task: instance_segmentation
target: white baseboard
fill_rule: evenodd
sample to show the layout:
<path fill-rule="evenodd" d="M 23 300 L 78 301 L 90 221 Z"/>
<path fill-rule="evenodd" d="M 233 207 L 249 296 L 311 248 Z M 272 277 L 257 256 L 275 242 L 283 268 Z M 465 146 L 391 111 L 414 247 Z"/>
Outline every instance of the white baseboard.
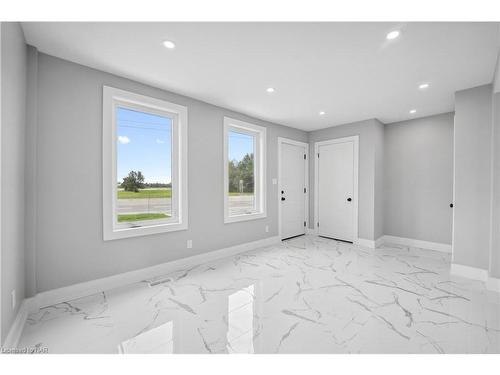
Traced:
<path fill-rule="evenodd" d="M 394 244 L 414 247 L 432 250 L 450 253 L 452 252 L 452 248 L 450 244 L 438 243 L 407 238 L 392 236 L 388 235 L 384 235 L 384 236 L 380 238 L 380 244 L 384 243 L 385 244 Z"/>
<path fill-rule="evenodd" d="M 34 303 L 40 308 L 49 306 L 98 293 L 102 291 L 107 290 L 164 275 L 183 268 L 194 266 L 215 260 L 231 256 L 259 248 L 269 246 L 280 242 L 279 236 L 274 236 L 268 238 L 209 252 L 141 269 L 123 273 L 99 279 L 72 285 L 39 293 L 34 299 Z"/>
<path fill-rule="evenodd" d="M 500 278 L 488 277 L 486 284 L 488 290 L 500 293 Z"/>
<path fill-rule="evenodd" d="M 374 249 L 378 247 L 383 244 L 383 240 L 384 236 L 382 236 L 375 240 L 371 240 L 360 238 L 358 238 L 355 242 L 355 244 L 368 248 Z"/>
<path fill-rule="evenodd" d="M 33 299 L 25 299 L 21 304 L 19 308 L 13 323 L 3 344 L 2 347 L 6 349 L 12 349 L 17 348 L 18 344 L 24 328 L 27 319 L 30 312 L 32 312 L 32 308 L 31 304 Z"/>
<path fill-rule="evenodd" d="M 478 280 L 484 282 L 488 282 L 488 270 L 484 269 L 473 267 L 462 265 L 455 263 L 451 264 L 450 274 L 453 275 L 471 279 Z"/>
<path fill-rule="evenodd" d="M 384 242 L 384 236 L 379 237 L 376 241 L 375 239 L 375 248 L 377 248 L 381 246 Z"/>
<path fill-rule="evenodd" d="M 365 239 L 361 238 L 359 238 L 355 241 L 354 242 L 355 244 L 360 246 L 372 249 L 375 249 L 376 245 L 376 241 L 372 240 Z"/>
<path fill-rule="evenodd" d="M 306 228 L 306 234 L 309 235 L 313 235 L 317 234 L 317 233 L 316 229 Z"/>

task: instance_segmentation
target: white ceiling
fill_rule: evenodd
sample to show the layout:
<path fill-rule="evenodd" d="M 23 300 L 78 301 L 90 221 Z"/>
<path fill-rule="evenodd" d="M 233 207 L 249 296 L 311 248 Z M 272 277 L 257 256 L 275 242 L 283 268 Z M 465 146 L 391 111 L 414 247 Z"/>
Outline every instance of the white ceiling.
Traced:
<path fill-rule="evenodd" d="M 26 40 L 42 52 L 192 97 L 266 120 L 306 130 L 311 130 L 374 117 L 387 123 L 454 110 L 454 91 L 492 82 L 499 44 L 499 23 L 200 23 L 23 23 Z M 401 36 L 392 42 L 385 39 L 386 34 L 393 29 L 401 29 Z M 175 50 L 168 50 L 161 44 L 166 38 L 176 43 Z M 421 91 L 416 87 L 423 82 L 430 82 L 429 90 Z M 277 91 L 271 95 L 266 92 L 266 87 L 274 87 Z M 409 109 L 417 109 L 416 115 L 409 115 Z M 319 116 L 319 111 L 325 111 L 327 115 Z"/>

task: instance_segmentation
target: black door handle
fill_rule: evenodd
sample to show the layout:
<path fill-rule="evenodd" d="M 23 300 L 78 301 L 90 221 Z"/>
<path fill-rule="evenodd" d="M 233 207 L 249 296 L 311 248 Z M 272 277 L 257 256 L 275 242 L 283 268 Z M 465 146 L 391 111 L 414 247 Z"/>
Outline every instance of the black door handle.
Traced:
<path fill-rule="evenodd" d="M 285 198 L 283 197 L 281 197 L 281 201 L 285 201 Z"/>
<path fill-rule="evenodd" d="M 347 197 L 347 201 L 350 202 L 353 200 L 349 197 L 348 199 Z"/>
<path fill-rule="evenodd" d="M 449 207 L 450 205 L 450 208 L 452 208 L 454 207 L 453 203 L 450 203 Z"/>

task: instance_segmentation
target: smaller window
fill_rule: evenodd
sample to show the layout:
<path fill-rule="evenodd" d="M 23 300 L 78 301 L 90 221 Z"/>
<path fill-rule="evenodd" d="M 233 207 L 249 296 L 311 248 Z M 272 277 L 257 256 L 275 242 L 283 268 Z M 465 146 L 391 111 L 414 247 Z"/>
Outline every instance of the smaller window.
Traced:
<path fill-rule="evenodd" d="M 241 121 L 225 117 L 224 122 L 224 185 L 225 189 L 224 202 L 225 213 L 224 218 L 225 223 L 255 219 L 266 217 L 265 174 L 266 128 Z"/>

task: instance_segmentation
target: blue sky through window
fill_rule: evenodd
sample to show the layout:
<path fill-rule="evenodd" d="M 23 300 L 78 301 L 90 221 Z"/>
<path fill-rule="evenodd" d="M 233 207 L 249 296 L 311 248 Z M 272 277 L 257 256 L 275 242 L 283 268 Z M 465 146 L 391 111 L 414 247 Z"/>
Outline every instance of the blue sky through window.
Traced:
<path fill-rule="evenodd" d="M 254 150 L 254 138 L 253 136 L 233 131 L 229 131 L 228 156 L 229 160 L 241 161 L 246 154 L 253 154 Z"/>
<path fill-rule="evenodd" d="M 124 177 L 132 170 L 137 171 L 141 171 L 145 177 L 145 182 L 154 183 L 154 182 L 167 183 L 171 183 L 172 126 L 172 121 L 170 118 L 148 113 L 140 112 L 118 106 L 116 114 L 117 120 L 117 176 L 118 182 L 122 182 Z"/>

